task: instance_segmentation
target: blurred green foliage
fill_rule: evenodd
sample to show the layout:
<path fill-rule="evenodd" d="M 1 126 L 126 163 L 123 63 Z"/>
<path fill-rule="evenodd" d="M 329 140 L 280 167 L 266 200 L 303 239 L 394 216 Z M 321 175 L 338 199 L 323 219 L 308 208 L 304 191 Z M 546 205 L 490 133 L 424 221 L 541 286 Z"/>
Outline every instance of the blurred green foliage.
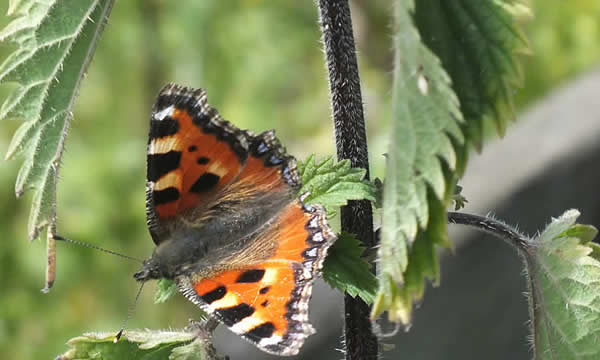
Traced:
<path fill-rule="evenodd" d="M 302 159 L 312 152 L 322 155 L 334 153 L 326 77 L 317 24 L 317 12 L 312 2 L 271 2 L 258 0 L 200 1 L 133 0 L 117 2 L 82 88 L 66 149 L 58 191 L 59 230 L 64 236 L 96 244 L 141 258 L 149 256 L 154 246 L 146 231 L 144 203 L 145 149 L 150 107 L 159 88 L 169 80 L 208 89 L 209 101 L 238 126 L 258 131 L 273 128 L 291 153 Z M 0 358 L 29 359 L 49 359 L 66 350 L 65 341 L 86 331 L 117 330 L 125 317 L 137 286 L 131 278 L 138 265 L 91 250 L 58 244 L 57 283 L 48 295 L 39 293 L 44 281 L 45 245 L 41 242 L 28 243 L 26 228 L 30 196 L 18 201 L 14 198 L 14 186 L 19 160 L 0 163 Z M 524 23 L 534 54 L 525 59 L 525 88 L 516 95 L 521 108 L 566 80 L 600 61 L 600 3 L 596 0 L 575 0 L 549 3 L 542 0 L 529 0 L 536 17 Z M 374 176 L 382 176 L 383 156 L 386 146 L 392 59 L 389 31 L 390 3 L 361 0 L 352 2 Z M 179 296 L 162 305 L 153 305 L 151 287 L 144 292 L 128 328 L 184 327 L 197 309 Z M 0 153 L 4 153 L 19 121 L 12 120 L 0 122 Z M 14 47 L 0 43 L 0 56 L 5 57 Z M 0 12 L 6 13 L 8 0 L 0 0 Z M 0 95 L 3 99 L 12 87 L 2 86 Z M 0 25 L 9 21 L 2 16 Z"/>

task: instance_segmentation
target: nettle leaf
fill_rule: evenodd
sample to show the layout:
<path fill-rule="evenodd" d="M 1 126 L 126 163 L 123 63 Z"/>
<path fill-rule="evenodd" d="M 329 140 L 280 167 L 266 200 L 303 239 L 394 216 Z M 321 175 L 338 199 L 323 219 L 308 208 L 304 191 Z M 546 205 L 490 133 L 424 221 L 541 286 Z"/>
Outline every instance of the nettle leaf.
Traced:
<path fill-rule="evenodd" d="M 528 12 L 527 8 L 515 0 L 454 1 L 432 0 L 398 0 L 396 6 L 394 91 L 393 96 L 393 119 L 384 190 L 382 241 L 380 251 L 380 288 L 373 312 L 373 317 L 389 309 L 390 320 L 409 323 L 413 301 L 419 301 L 423 294 L 423 282 L 427 277 L 435 283 L 439 281 L 438 262 L 434 244 L 449 246 L 444 218 L 446 209 L 453 199 L 459 207 L 464 199 L 459 196 L 452 198 L 454 184 L 465 169 L 469 142 L 479 148 L 486 132 L 486 124 L 494 124 L 501 136 L 509 119 L 513 117 L 512 94 L 522 78 L 516 55 L 526 51 L 528 44 L 516 24 L 517 17 Z"/>
<path fill-rule="evenodd" d="M 438 59 L 422 42 L 411 15 L 414 9 L 414 2 L 401 0 L 397 2 L 394 45 L 395 51 L 395 62 L 393 104 L 393 118 L 384 189 L 382 238 L 379 256 L 380 287 L 377 300 L 373 310 L 373 316 L 390 309 L 390 320 L 409 323 L 412 302 L 407 300 L 420 298 L 417 293 L 410 296 L 398 296 L 401 284 L 406 280 L 404 274 L 412 257 L 410 253 L 419 229 L 429 229 L 430 219 L 445 217 L 445 206 L 432 206 L 431 199 L 447 205 L 452 193 L 453 179 L 452 170 L 457 168 L 458 159 L 453 143 L 463 143 L 464 137 L 459 125 L 463 122 L 458 100 L 451 87 L 451 81 Z M 420 272 L 412 277 L 423 277 L 427 274 L 438 274 L 435 269 L 424 264 L 437 264 L 437 258 L 434 251 L 425 251 L 433 258 L 421 261 Z M 431 238 L 423 240 L 429 243 L 430 249 L 435 242 L 445 244 L 446 231 L 445 224 L 435 232 L 427 230 Z"/>
<path fill-rule="evenodd" d="M 166 302 L 170 298 L 177 293 L 178 289 L 174 281 L 164 278 L 157 280 L 157 289 L 154 298 L 154 303 L 157 304 Z"/>
<path fill-rule="evenodd" d="M 494 130 L 502 136 L 510 120 L 514 118 L 513 92 L 523 83 L 523 74 L 517 54 L 529 53 L 528 41 L 517 25 L 516 19 L 531 16 L 530 11 L 520 0 L 456 0 L 452 1 L 438 0 L 422 0 L 416 2 L 414 18 L 424 43 L 435 53 L 452 79 L 453 87 L 460 101 L 462 112 L 466 120 L 464 127 L 467 140 L 480 150 L 485 136 Z"/>
<path fill-rule="evenodd" d="M 207 337 L 198 336 L 198 332 L 186 331 L 148 331 L 126 331 L 118 342 L 114 343 L 115 333 L 91 333 L 71 339 L 67 343 L 72 349 L 56 358 L 61 360 L 124 359 L 162 360 L 166 359 L 173 360 L 211 360 L 224 359 L 228 357 L 218 355 Z"/>
<path fill-rule="evenodd" d="M 14 135 L 6 155 L 7 159 L 24 152 L 25 160 L 19 172 L 15 187 L 16 195 L 21 196 L 27 189 L 35 189 L 29 221 L 29 238 L 36 239 L 43 228 L 54 222 L 56 184 L 58 172 L 74 104 L 81 82 L 94 53 L 95 47 L 111 9 L 114 0 L 94 0 L 34 1 L 23 0 L 10 2 L 9 14 L 18 15 L 0 33 L 0 40 L 16 43 L 19 47 L 0 65 L 0 83 L 14 82 L 19 85 L 0 107 L 0 118 L 19 118 L 25 121 Z"/>
<path fill-rule="evenodd" d="M 369 264 L 361 258 L 364 249 L 359 241 L 354 235 L 346 233 L 342 233 L 328 251 L 322 272 L 324 280 L 331 286 L 349 294 L 354 297 L 358 296 L 362 298 L 366 303 L 370 304 L 374 301 L 377 290 L 377 278 L 371 273 Z"/>
<path fill-rule="evenodd" d="M 576 210 L 569 210 L 552 222 L 527 250 L 525 256 L 527 261 L 529 286 L 531 291 L 529 298 L 533 337 L 535 359 L 600 359 L 600 261 L 598 245 L 590 242 L 598 232 L 594 226 L 575 224 L 580 212 Z"/>
<path fill-rule="evenodd" d="M 312 154 L 305 162 L 298 162 L 297 167 L 301 177 L 303 186 L 299 191 L 299 195 L 310 190 L 310 194 L 305 200 L 306 203 L 315 203 L 324 206 L 329 216 L 334 214 L 338 207 L 345 205 L 348 200 L 365 200 L 376 201 L 376 189 L 374 185 L 364 179 L 366 171 L 364 169 L 352 168 L 348 160 L 344 160 L 336 163 L 331 156 L 317 162 Z"/>

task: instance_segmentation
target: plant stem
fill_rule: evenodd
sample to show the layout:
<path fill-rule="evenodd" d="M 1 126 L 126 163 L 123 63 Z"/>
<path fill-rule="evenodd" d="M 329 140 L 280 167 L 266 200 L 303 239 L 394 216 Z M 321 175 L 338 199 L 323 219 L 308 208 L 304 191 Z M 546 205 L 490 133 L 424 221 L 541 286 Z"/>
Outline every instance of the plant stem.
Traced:
<path fill-rule="evenodd" d="M 485 217 L 466 213 L 448 212 L 447 215 L 449 223 L 465 225 L 473 227 L 479 230 L 493 235 L 503 240 L 515 248 L 520 252 L 524 251 L 530 247 L 530 242 L 528 237 L 520 233 L 514 228 L 498 220 L 489 217 Z"/>
<path fill-rule="evenodd" d="M 349 4 L 347 0 L 318 0 L 322 38 L 325 48 L 327 64 L 338 160 L 349 159 L 352 167 L 367 169 L 366 177 L 369 178 L 369 168 L 365 126 L 359 77 Z M 369 306 L 360 299 L 345 295 L 345 335 L 346 359 L 377 359 L 378 345 L 376 336 L 372 332 Z M 370 201 L 349 201 L 348 205 L 341 207 L 341 227 L 343 231 L 355 234 L 366 248 L 371 248 L 376 245 L 373 230 L 372 208 Z M 371 271 L 376 271 L 373 264 Z"/>

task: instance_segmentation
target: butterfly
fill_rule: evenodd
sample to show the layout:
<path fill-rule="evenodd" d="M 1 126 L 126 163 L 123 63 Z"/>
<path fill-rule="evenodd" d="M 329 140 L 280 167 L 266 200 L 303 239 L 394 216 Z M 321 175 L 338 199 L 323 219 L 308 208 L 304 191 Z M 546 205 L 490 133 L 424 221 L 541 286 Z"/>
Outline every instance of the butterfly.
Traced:
<path fill-rule="evenodd" d="M 266 352 L 279 355 L 293 355 L 298 353 L 306 338 L 315 332 L 308 320 L 308 305 L 314 279 L 322 266 L 328 249 L 337 238 L 327 223 L 323 206 L 304 204 L 307 193 L 297 196 L 301 182 L 294 157 L 288 155 L 272 131 L 256 134 L 248 130 L 241 130 L 221 117 L 209 104 L 205 90 L 169 84 L 160 91 L 152 110 L 148 140 L 146 202 L 147 222 L 151 236 L 156 246 L 152 255 L 134 276 L 137 281 L 165 278 L 174 280 L 180 292 L 188 299 L 238 334 Z"/>

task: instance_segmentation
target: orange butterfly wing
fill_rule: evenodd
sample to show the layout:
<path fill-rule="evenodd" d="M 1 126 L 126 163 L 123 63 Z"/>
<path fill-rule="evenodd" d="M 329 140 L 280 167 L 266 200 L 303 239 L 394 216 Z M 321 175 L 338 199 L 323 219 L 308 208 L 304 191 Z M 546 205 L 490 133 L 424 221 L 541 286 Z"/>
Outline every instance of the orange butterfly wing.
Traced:
<path fill-rule="evenodd" d="M 207 104 L 205 92 L 201 89 L 192 91 L 188 88 L 171 84 L 166 86 L 161 92 L 153 108 L 148 147 L 147 172 L 147 209 L 148 221 L 154 242 L 158 244 L 160 237 L 156 235 L 162 224 L 190 209 L 199 207 L 210 202 L 224 188 L 236 178 L 244 167 L 247 159 L 248 146 L 245 134 L 219 116 L 216 110 Z"/>
<path fill-rule="evenodd" d="M 321 268 L 327 249 L 335 239 L 335 234 L 327 227 L 324 209 L 319 206 L 306 206 L 299 200 L 288 205 L 270 228 L 265 230 L 262 237 L 274 237 L 278 245 L 274 255 L 264 262 L 253 266 L 224 272 L 206 279 L 182 278 L 178 279 L 179 288 L 186 297 L 209 313 L 213 314 L 234 332 L 254 343 L 264 351 L 279 355 L 292 355 L 297 354 L 306 337 L 315 332 L 308 322 L 308 302 L 310 298 L 315 273 Z"/>

